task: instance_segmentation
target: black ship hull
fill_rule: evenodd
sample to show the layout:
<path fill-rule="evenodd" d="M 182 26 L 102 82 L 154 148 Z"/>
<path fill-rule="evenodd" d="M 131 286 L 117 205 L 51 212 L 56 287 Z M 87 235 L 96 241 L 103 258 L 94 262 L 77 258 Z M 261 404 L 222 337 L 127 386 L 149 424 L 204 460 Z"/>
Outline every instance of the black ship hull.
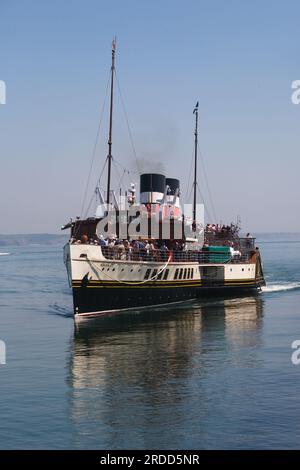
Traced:
<path fill-rule="evenodd" d="M 73 286 L 73 292 L 74 312 L 75 316 L 105 315 L 122 310 L 146 308 L 186 301 L 204 297 L 227 295 L 233 296 L 258 291 L 259 287 L 259 283 L 240 282 L 223 285 L 210 286 L 200 285 L 190 285 L 188 284 L 184 286 L 138 287 L 102 286 L 91 285 L 87 286 Z"/>

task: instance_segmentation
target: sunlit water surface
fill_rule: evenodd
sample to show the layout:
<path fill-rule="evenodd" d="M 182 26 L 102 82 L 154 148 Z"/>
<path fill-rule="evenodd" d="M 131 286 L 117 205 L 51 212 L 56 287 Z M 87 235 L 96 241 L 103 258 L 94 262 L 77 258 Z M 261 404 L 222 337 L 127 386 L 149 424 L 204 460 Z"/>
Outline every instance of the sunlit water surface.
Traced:
<path fill-rule="evenodd" d="M 197 449 L 298 448 L 300 441 L 300 367 L 291 363 L 292 341 L 300 338 L 300 240 L 286 242 L 275 239 L 261 244 L 268 285 L 259 296 L 230 299 L 219 298 L 181 304 L 175 307 L 122 314 L 109 318 L 83 320 L 75 327 L 72 316 L 72 300 L 62 259 L 61 247 L 37 246 L 4 248 L 0 256 L 0 339 L 5 341 L 7 350 L 6 365 L 0 365 L 0 448 L 5 449 L 23 448 L 90 449 L 154 448 L 158 449 L 191 448 Z"/>

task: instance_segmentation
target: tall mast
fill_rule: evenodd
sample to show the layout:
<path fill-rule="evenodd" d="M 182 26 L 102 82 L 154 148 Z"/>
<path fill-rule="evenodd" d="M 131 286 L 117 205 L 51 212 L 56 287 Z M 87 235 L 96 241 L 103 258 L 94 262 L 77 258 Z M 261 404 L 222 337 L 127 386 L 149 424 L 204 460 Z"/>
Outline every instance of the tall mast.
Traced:
<path fill-rule="evenodd" d="M 198 109 L 199 103 L 197 102 L 193 112 L 194 115 L 195 113 L 195 118 L 194 147 L 194 180 L 193 187 L 194 191 L 193 196 L 193 222 L 192 226 L 194 233 L 196 230 L 196 205 L 197 183 L 197 161 L 198 139 Z"/>
<path fill-rule="evenodd" d="M 111 173 L 112 151 L 112 129 L 113 107 L 113 100 L 114 84 L 115 62 L 116 41 L 116 37 L 112 43 L 112 54 L 111 77 L 111 82 L 110 105 L 110 109 L 109 128 L 108 151 L 107 159 L 108 161 L 108 166 L 107 189 L 107 197 L 106 201 L 108 205 L 110 202 L 110 195 Z"/>

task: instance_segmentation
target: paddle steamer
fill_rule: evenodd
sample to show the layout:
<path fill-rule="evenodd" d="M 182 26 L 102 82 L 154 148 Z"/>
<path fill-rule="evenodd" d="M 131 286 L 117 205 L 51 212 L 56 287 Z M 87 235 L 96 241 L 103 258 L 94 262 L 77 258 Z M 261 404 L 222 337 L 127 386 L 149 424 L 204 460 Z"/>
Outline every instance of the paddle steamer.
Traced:
<path fill-rule="evenodd" d="M 123 310 L 170 304 L 199 298 L 203 296 L 227 293 L 234 295 L 250 291 L 256 291 L 265 285 L 260 252 L 255 245 L 255 239 L 249 236 L 241 238 L 238 224 L 228 226 L 206 225 L 197 217 L 198 102 L 195 108 L 193 202 L 190 218 L 183 212 L 180 194 L 180 181 L 176 178 L 156 173 L 145 173 L 140 175 L 140 195 L 138 204 L 134 183 L 124 195 L 111 189 L 112 153 L 112 125 L 115 66 L 115 43 L 113 43 L 110 85 L 110 104 L 108 154 L 106 159 L 107 169 L 107 181 L 106 192 L 96 187 L 99 203 L 95 216 L 73 220 L 66 224 L 62 229 L 70 229 L 70 239 L 64 248 L 64 261 L 67 269 L 69 282 L 73 292 L 74 316 L 103 315 Z"/>

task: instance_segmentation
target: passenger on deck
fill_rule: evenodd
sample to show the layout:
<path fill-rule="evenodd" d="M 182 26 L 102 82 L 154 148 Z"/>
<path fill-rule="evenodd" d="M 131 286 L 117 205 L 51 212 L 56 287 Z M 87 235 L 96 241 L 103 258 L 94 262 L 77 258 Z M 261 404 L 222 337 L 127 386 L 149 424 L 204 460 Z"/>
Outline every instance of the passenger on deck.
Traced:
<path fill-rule="evenodd" d="M 127 258 L 129 261 L 132 259 L 132 247 L 129 241 L 128 240 L 124 240 L 124 244 Z"/>
<path fill-rule="evenodd" d="M 235 259 L 239 259 L 241 257 L 241 253 L 240 251 L 235 249 L 233 244 L 232 242 L 229 249 L 230 249 L 231 258 L 234 260 Z"/>
<path fill-rule="evenodd" d="M 162 246 L 161 244 L 160 249 L 161 257 L 162 261 L 166 261 L 167 260 L 168 252 L 169 251 L 167 246 L 166 246 L 165 242 L 162 242 Z"/>
<path fill-rule="evenodd" d="M 108 241 L 104 239 L 103 235 L 100 235 L 100 239 L 99 242 L 100 246 L 105 248 L 106 247 L 108 246 Z"/>
<path fill-rule="evenodd" d="M 150 241 L 152 240 L 148 240 L 146 243 L 145 247 L 146 253 L 146 257 L 148 260 L 153 258 L 154 246 L 152 242 Z"/>
<path fill-rule="evenodd" d="M 247 241 L 246 244 L 247 242 L 247 247 L 250 248 L 254 247 L 253 246 L 253 236 L 249 233 L 247 233 L 246 237 Z"/>

